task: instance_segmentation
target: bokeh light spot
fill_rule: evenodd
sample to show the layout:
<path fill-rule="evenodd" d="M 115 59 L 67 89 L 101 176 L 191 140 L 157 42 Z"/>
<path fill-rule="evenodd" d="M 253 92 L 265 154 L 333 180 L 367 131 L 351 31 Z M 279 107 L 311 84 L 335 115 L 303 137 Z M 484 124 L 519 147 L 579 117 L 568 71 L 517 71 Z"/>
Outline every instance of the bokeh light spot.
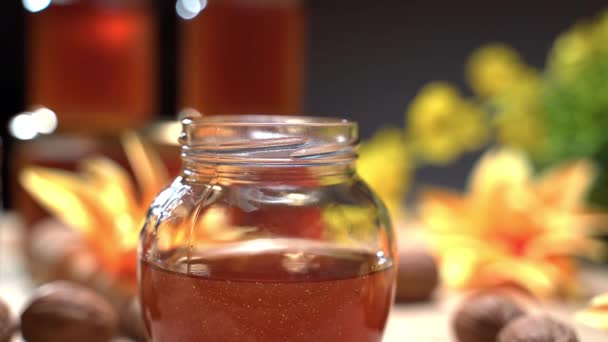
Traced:
<path fill-rule="evenodd" d="M 32 112 L 31 115 L 39 133 L 46 134 L 50 134 L 54 132 L 57 127 L 58 122 L 56 114 L 51 110 L 45 107 L 40 107 Z"/>
<path fill-rule="evenodd" d="M 25 140 L 29 140 L 35 138 L 38 134 L 38 128 L 34 120 L 33 116 L 29 113 L 21 113 L 12 118 L 9 124 L 9 131 L 16 139 Z"/>
<path fill-rule="evenodd" d="M 207 5 L 207 0 L 178 0 L 176 3 L 176 11 L 179 17 L 187 20 L 191 19 L 195 17 L 203 10 L 204 10 Z"/>
<path fill-rule="evenodd" d="M 51 3 L 53 1 L 49 0 L 22 0 L 22 4 L 25 9 L 31 12 L 39 12 L 43 10 L 48 7 Z"/>

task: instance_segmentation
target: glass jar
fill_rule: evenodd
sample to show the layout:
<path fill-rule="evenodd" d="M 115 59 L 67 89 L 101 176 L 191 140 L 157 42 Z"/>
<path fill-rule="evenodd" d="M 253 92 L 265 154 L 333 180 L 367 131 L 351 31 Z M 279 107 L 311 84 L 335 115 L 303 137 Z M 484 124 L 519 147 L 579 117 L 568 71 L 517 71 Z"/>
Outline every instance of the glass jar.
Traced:
<path fill-rule="evenodd" d="M 25 61 L 26 81 L 26 105 L 48 107 L 58 115 L 59 131 L 71 131 L 114 132 L 118 129 L 138 127 L 149 120 L 158 110 L 158 71 L 157 50 L 158 44 L 155 0 L 66 0 L 60 1 L 22 1 L 28 13 L 26 17 Z"/>
<path fill-rule="evenodd" d="M 302 111 L 304 92 L 304 71 L 306 48 L 306 10 L 302 0 L 176 0 L 176 7 L 179 21 L 178 106 L 184 108 L 189 107 L 207 115 L 215 113 L 228 114 L 253 113 L 282 114 L 295 114 Z"/>
<path fill-rule="evenodd" d="M 395 241 L 386 210 L 380 201 L 355 174 L 357 127 L 355 123 L 339 119 L 279 116 L 214 116 L 184 120 L 181 138 L 183 163 L 182 173 L 154 200 L 141 235 L 139 282 L 143 314 L 148 333 L 153 341 L 380 341 L 392 302 L 395 276 Z"/>

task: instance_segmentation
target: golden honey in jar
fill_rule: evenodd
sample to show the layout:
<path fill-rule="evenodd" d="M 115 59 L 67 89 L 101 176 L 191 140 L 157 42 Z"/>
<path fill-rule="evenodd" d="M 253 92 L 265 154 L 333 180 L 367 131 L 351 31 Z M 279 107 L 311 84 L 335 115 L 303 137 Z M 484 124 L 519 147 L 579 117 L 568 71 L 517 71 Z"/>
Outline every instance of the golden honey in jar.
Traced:
<path fill-rule="evenodd" d="M 184 169 L 173 183 L 160 193 L 152 205 L 141 236 L 139 282 L 144 319 L 151 341 L 381 341 L 393 298 L 395 275 L 394 266 L 395 244 L 389 219 L 382 203 L 358 177 L 354 169 L 357 128 L 355 123 L 340 119 L 278 116 L 214 116 L 184 121 L 181 139 Z"/>

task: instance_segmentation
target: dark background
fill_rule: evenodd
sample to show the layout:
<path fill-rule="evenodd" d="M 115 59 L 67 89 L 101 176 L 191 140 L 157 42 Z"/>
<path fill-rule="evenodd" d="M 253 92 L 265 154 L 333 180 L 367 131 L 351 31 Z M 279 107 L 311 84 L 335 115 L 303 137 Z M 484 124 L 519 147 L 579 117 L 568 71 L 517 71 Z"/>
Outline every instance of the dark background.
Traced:
<path fill-rule="evenodd" d="M 474 48 L 489 42 L 505 42 L 520 50 L 528 62 L 542 68 L 548 50 L 557 35 L 579 19 L 592 16 L 604 7 L 608 8 L 608 2 L 597 0 L 574 1 L 570 0 L 505 1 L 369 0 L 308 0 L 309 32 L 307 66 L 306 109 L 307 114 L 344 116 L 359 121 L 362 137 L 369 137 L 374 130 L 385 124 L 403 125 L 403 112 L 408 102 L 422 85 L 433 80 L 447 80 L 462 86 L 464 90 L 463 65 L 467 56 Z M 19 0 L 7 0 L 0 3 L 0 93 L 0 125 L 5 144 L 5 151 L 10 151 L 10 142 L 6 134 L 6 124 L 10 117 L 23 109 L 23 25 L 25 12 Z M 175 107 L 176 21 L 173 0 L 157 0 L 161 36 L 161 114 L 170 118 L 176 111 Z M 462 184 L 473 156 L 468 156 L 448 170 L 426 168 L 417 175 L 419 179 L 457 186 Z"/>
<path fill-rule="evenodd" d="M 604 7 L 608 8 L 608 1 L 546 1 L 542 0 L 522 1 L 494 1 L 378 0 L 374 1 L 344 0 L 315 0 L 308 2 L 310 9 L 309 81 L 308 85 L 307 108 L 311 113 L 344 113 L 360 122 L 363 135 L 367 136 L 382 123 L 402 124 L 404 110 L 408 102 L 425 83 L 435 80 L 445 80 L 457 83 L 464 88 L 464 62 L 473 49 L 489 42 L 506 42 L 521 52 L 531 65 L 542 67 L 547 53 L 557 35 L 579 19 L 592 16 Z"/>

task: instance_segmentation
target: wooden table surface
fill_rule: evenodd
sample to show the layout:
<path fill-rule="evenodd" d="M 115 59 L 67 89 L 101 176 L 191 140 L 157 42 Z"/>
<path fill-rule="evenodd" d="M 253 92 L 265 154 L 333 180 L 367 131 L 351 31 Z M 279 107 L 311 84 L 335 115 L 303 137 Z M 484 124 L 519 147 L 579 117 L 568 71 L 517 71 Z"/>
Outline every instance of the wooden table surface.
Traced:
<path fill-rule="evenodd" d="M 436 299 L 428 303 L 410 304 L 396 304 L 392 309 L 385 335 L 384 342 L 419 342 L 454 341 L 451 334 L 450 323 L 451 313 L 460 300 L 460 294 L 448 294 L 439 292 Z M 0 297 L 7 301 L 15 313 L 20 312 L 26 303 L 29 294 L 32 290 L 33 286 L 24 270 L 23 262 L 19 255 L 18 247 L 20 236 L 14 216 L 5 215 L 0 221 Z M 608 342 L 608 332 L 601 332 L 573 322 L 573 313 L 584 307 L 585 303 L 580 301 L 569 303 L 547 303 L 541 310 L 561 320 L 574 324 L 581 342 Z M 604 269 L 593 269 L 585 268 L 582 273 L 582 279 L 592 293 L 608 292 L 608 271 Z M 13 342 L 22 341 L 17 336 Z"/>

